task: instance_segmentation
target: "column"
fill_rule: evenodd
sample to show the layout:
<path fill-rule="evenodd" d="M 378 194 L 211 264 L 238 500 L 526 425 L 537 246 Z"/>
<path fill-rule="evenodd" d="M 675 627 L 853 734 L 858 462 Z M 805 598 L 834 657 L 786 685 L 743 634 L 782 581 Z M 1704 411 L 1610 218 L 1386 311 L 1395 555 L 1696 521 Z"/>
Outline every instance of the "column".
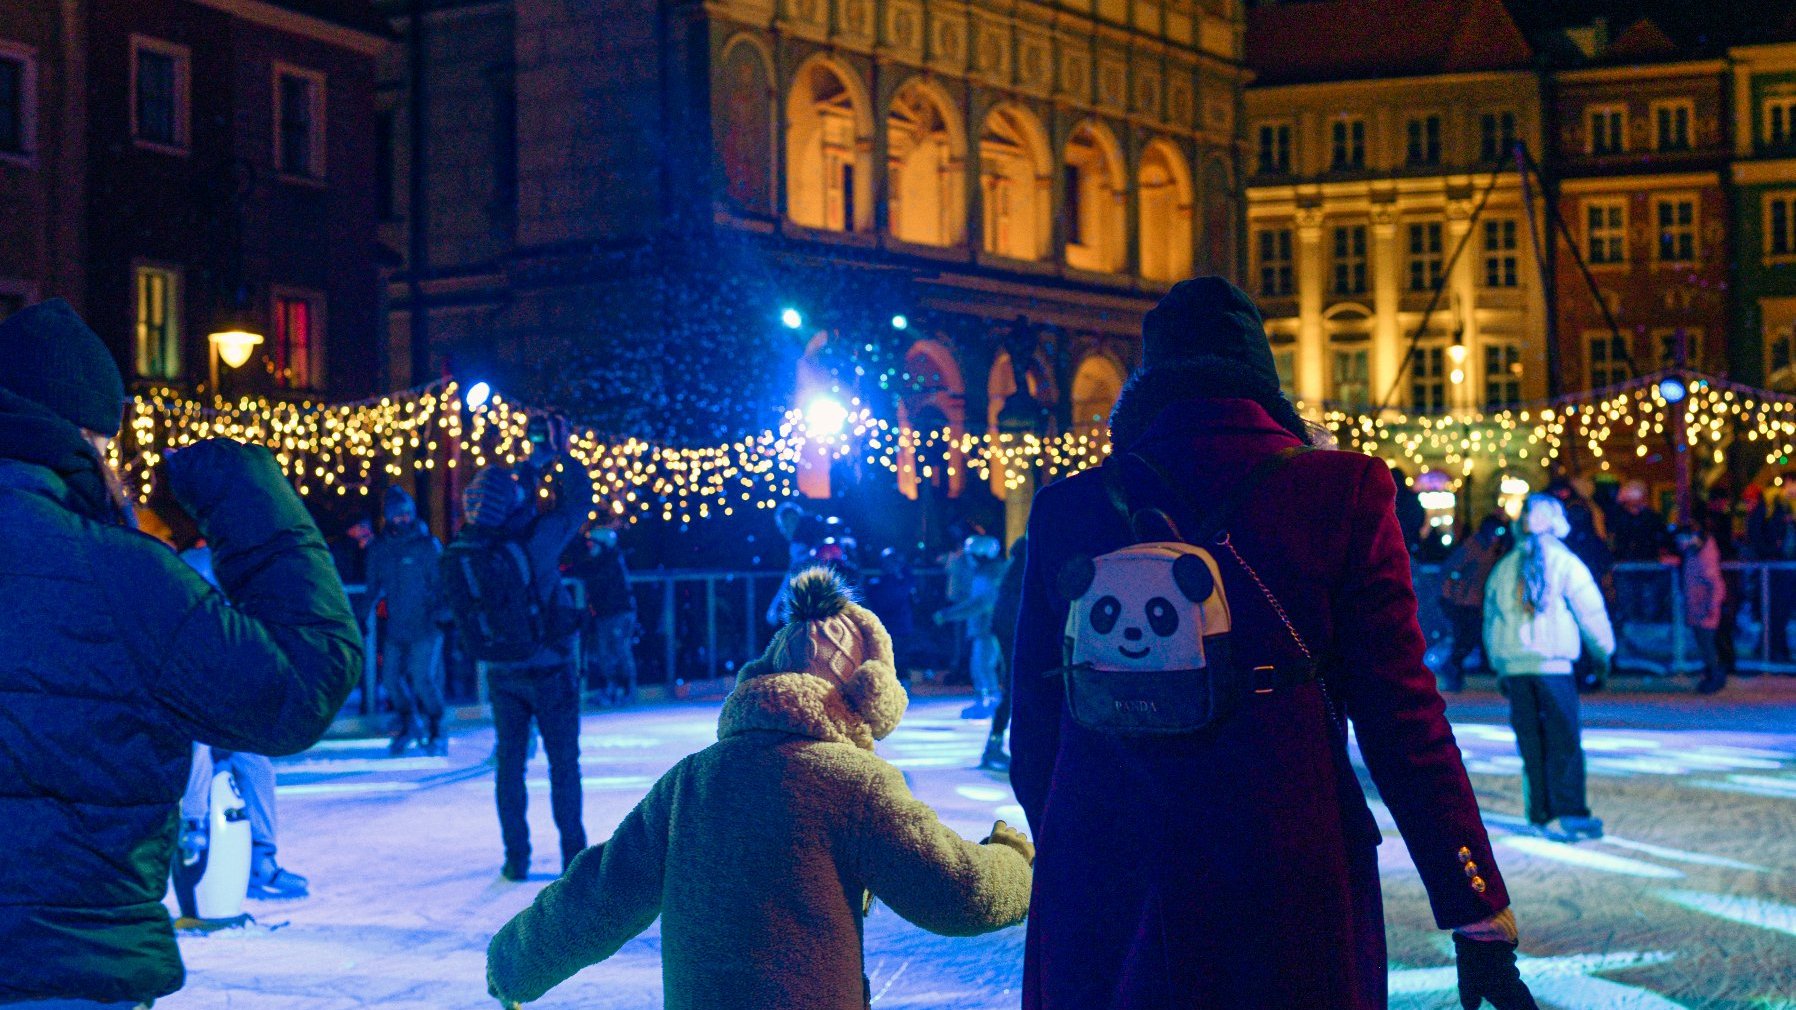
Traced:
<path fill-rule="evenodd" d="M 1297 246 L 1295 250 L 1299 315 L 1298 341 L 1295 383 L 1298 397 L 1314 406 L 1325 398 L 1328 385 L 1326 347 L 1322 323 L 1326 275 L 1323 242 L 1323 214 L 1320 207 L 1299 207 L 1294 218 Z"/>
<path fill-rule="evenodd" d="M 1397 379 L 1402 368 L 1407 336 L 1400 325 L 1402 247 L 1399 242 L 1397 217 L 1394 203 L 1373 204 L 1371 211 L 1371 240 L 1369 249 L 1373 308 L 1371 361 L 1369 373 L 1373 398 L 1382 399 Z M 1408 389 L 1399 389 L 1391 401 L 1394 406 L 1409 403 Z"/>
<path fill-rule="evenodd" d="M 1479 249 L 1473 240 L 1466 247 L 1450 272 L 1448 287 L 1453 303 L 1448 308 L 1457 310 L 1458 315 L 1447 317 L 1451 328 L 1463 327 L 1463 342 L 1467 352 L 1463 365 L 1464 380 L 1449 390 L 1449 404 L 1456 410 L 1481 409 L 1483 404 L 1483 358 L 1475 309 L 1477 303 L 1476 274 Z M 1470 200 L 1451 199 L 1447 202 L 1443 238 L 1443 255 L 1450 255 L 1472 227 L 1471 213 L 1472 205 Z"/>

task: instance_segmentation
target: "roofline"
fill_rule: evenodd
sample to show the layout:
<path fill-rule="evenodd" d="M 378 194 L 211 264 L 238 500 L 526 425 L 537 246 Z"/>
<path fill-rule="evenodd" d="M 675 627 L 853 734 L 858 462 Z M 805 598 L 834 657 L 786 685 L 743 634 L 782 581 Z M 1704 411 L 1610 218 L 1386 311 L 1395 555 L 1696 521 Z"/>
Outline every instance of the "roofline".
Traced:
<path fill-rule="evenodd" d="M 1432 83 L 1451 84 L 1498 83 L 1520 76 L 1533 76 L 1538 72 L 1532 67 L 1519 67 L 1511 69 L 1472 71 L 1415 75 L 1396 75 L 1327 79 L 1291 83 L 1249 84 L 1248 92 L 1266 93 L 1304 89 L 1336 89 L 1344 87 L 1369 90 L 1394 84 L 1412 85 Z"/>
<path fill-rule="evenodd" d="M 1554 76 L 1560 80 L 1577 82 L 1607 80 L 1627 80 L 1662 77 L 1669 73 L 1701 74 L 1706 73 L 1724 74 L 1731 64 L 1725 59 L 1716 57 L 1693 60 L 1686 60 L 1652 64 L 1631 63 L 1594 67 L 1583 67 L 1554 71 Z"/>
<path fill-rule="evenodd" d="M 1730 46 L 1726 53 L 1731 60 L 1746 62 L 1755 62 L 1754 57 L 1769 57 L 1775 60 L 1781 56 L 1796 65 L 1796 40 L 1775 42 L 1767 42 Z"/>
<path fill-rule="evenodd" d="M 372 56 L 381 53 L 392 42 L 389 37 L 260 0 L 190 0 L 197 4 L 240 17 L 247 21 Z"/>

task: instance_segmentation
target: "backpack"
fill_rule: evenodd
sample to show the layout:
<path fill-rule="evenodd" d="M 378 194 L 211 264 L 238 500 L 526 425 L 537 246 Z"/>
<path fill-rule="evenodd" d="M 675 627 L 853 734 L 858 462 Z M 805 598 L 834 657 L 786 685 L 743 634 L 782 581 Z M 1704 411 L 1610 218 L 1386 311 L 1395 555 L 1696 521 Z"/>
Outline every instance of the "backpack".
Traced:
<path fill-rule="evenodd" d="M 1101 468 L 1109 497 L 1133 539 L 1128 546 L 1094 557 L 1076 556 L 1062 564 L 1056 587 L 1069 604 L 1063 666 L 1046 674 L 1064 678 L 1069 712 L 1082 727 L 1124 737 L 1192 734 L 1229 717 L 1249 693 L 1267 693 L 1316 680 L 1318 664 L 1279 603 L 1233 545 L 1225 527 L 1262 481 L 1309 448 L 1294 446 L 1258 463 L 1221 503 L 1190 528 L 1193 535 L 1187 540 L 1164 508 L 1133 508 L 1124 482 L 1123 467 L 1134 463 L 1150 472 L 1168 495 L 1178 495 L 1160 468 L 1138 454 L 1110 460 Z M 1286 630 L 1294 647 L 1275 657 L 1268 643 L 1238 640 L 1224 571 L 1240 572 Z"/>
<path fill-rule="evenodd" d="M 529 557 L 517 539 L 470 528 L 457 535 L 444 552 L 440 560 L 442 589 L 453 611 L 467 649 L 475 660 L 494 662 L 520 662 L 531 658 L 549 640 L 551 629 L 543 601 L 536 596 Z"/>

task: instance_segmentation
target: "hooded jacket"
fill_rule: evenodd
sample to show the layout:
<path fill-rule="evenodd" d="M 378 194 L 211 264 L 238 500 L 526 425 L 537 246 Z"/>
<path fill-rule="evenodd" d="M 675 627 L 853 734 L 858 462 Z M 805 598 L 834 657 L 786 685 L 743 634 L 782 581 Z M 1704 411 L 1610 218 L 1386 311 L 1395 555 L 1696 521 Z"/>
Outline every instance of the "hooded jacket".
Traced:
<path fill-rule="evenodd" d="M 1588 645 L 1597 661 L 1606 664 L 1615 649 L 1615 641 L 1601 593 L 1585 564 L 1554 537 L 1539 538 L 1546 562 L 1546 591 L 1543 606 L 1531 615 L 1525 608 L 1518 583 L 1525 551 L 1513 550 L 1496 564 L 1486 585 L 1483 640 L 1485 654 L 1500 676 L 1551 674 L 1570 674 L 1583 645 Z"/>
<path fill-rule="evenodd" d="M 165 462 L 170 490 L 195 518 L 211 546 L 220 593 L 162 543 L 117 523 L 104 502 L 98 462 L 75 428 L 16 396 L 0 392 L 0 596 L 9 602 L 0 629 L 0 822 L 7 826 L 0 868 L 0 1004 L 60 997 L 103 1001 L 146 1001 L 179 990 L 184 975 L 164 901 L 194 741 L 272 756 L 298 752 L 323 734 L 361 672 L 360 638 L 322 538 L 267 449 L 214 440 L 183 449 Z"/>
<path fill-rule="evenodd" d="M 869 1006 L 860 940 L 869 893 L 921 928 L 946 935 L 975 935 L 1017 923 L 1028 909 L 1030 866 L 1024 855 L 1002 844 L 980 845 L 962 839 L 908 792 L 901 771 L 872 753 L 873 743 L 895 729 L 906 705 L 905 694 L 892 668 L 890 639 L 866 610 L 852 606 L 872 642 L 871 656 L 842 684 L 811 673 L 777 671 L 765 657 L 746 664 L 719 720 L 719 742 L 685 759 L 662 777 L 607 841 L 580 854 L 565 874 L 495 936 L 488 951 L 489 990 L 501 1000 L 534 1000 L 584 967 L 605 959 L 659 917 L 667 1010 L 864 1010 Z"/>
<path fill-rule="evenodd" d="M 409 643 L 432 640 L 441 633 L 438 627 L 452 618 L 440 588 L 440 567 L 441 545 L 419 519 L 403 525 L 390 523 L 368 550 L 366 606 L 371 606 L 384 599 L 387 604 L 386 634 L 390 639 Z"/>

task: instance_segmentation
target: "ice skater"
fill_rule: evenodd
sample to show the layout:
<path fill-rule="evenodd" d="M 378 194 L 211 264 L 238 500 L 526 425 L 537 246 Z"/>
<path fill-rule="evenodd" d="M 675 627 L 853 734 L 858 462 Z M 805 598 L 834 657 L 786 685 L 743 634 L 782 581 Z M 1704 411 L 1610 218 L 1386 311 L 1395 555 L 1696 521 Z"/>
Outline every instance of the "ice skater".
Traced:
<path fill-rule="evenodd" d="M 0 598 L 8 601 L 0 626 L 0 694 L 7 698 L 0 724 L 0 794 L 4 794 L 7 871 L 0 875 L 0 1004 L 60 1001 L 56 1006 L 104 1008 L 145 1004 L 180 989 L 184 972 L 164 900 L 178 837 L 177 806 L 191 770 L 192 742 L 271 755 L 296 754 L 321 738 L 362 673 L 361 637 L 320 533 L 269 450 L 214 438 L 174 452 L 161 464 L 166 490 L 210 544 L 221 593 L 184 564 L 166 545 L 131 528 L 131 508 L 119 476 L 106 461 L 128 397 L 111 351 L 65 302 L 58 299 L 22 310 L 0 323 Z"/>
<path fill-rule="evenodd" d="M 385 493 L 383 529 L 366 556 L 367 590 L 362 606 L 372 609 L 384 601 L 386 608 L 381 664 L 383 682 L 394 708 L 395 724 L 388 753 L 399 757 L 415 740 L 429 756 L 443 756 L 447 747 L 443 732 L 444 700 L 443 635 L 452 618 L 440 588 L 439 567 L 442 545 L 419 518 L 414 500 L 402 487 L 390 486 Z"/>
<path fill-rule="evenodd" d="M 1548 494 L 1532 494 L 1525 501 L 1514 550 L 1494 567 L 1485 591 L 1484 649 L 1510 705 L 1512 723 L 1523 764 L 1524 802 L 1529 823 L 1547 837 L 1568 841 L 1603 836 L 1603 822 L 1592 816 L 1586 800 L 1584 756 L 1580 738 L 1578 693 L 1572 673 L 1582 644 L 1600 670 L 1606 668 L 1615 651 L 1615 639 L 1601 593 L 1586 566 L 1560 542 L 1571 529 L 1562 503 Z"/>
<path fill-rule="evenodd" d="M 718 742 L 677 764 L 625 818 L 611 839 L 590 849 L 493 938 L 488 951 L 488 990 L 507 1006 L 536 999 L 586 966 L 605 960 L 660 916 L 665 1001 L 670 1010 L 787 1010 L 794 1007 L 867 1007 L 862 921 L 875 897 L 921 928 L 948 935 L 974 935 L 1013 925 L 1026 913 L 1033 848 L 1001 820 L 981 845 L 964 840 L 908 792 L 901 771 L 873 754 L 873 743 L 893 732 L 906 708 L 906 696 L 894 673 L 890 640 L 876 617 L 849 600 L 845 585 L 829 570 L 802 571 L 790 584 L 788 618 L 762 657 L 745 665 L 719 719 Z"/>
<path fill-rule="evenodd" d="M 1144 367 L 1130 378 L 1109 420 L 1116 461 L 1046 486 L 1033 501 L 1015 656 L 1011 781 L 1041 846 L 1026 944 L 1022 1004 L 1025 1010 L 1185 1010 L 1190 1007 L 1385 1010 L 1388 972 L 1377 849 L 1381 837 L 1347 752 L 1347 723 L 1426 887 L 1437 926 L 1454 932 L 1462 1006 L 1534 1010 L 1516 967 L 1516 920 L 1425 653 L 1392 471 L 1374 457 L 1325 449 L 1325 435 L 1304 423 L 1285 396 L 1258 310 L 1241 290 L 1214 276 L 1177 284 L 1144 320 Z"/>
<path fill-rule="evenodd" d="M 989 535 L 975 534 L 965 540 L 962 551 L 971 564 L 964 582 L 964 594 L 933 615 L 933 623 L 938 627 L 951 622 L 961 622 L 970 648 L 969 669 L 976 696 L 974 703 L 961 713 L 962 718 L 991 718 L 998 703 L 1004 666 L 1001 644 L 993 632 L 993 613 L 1006 564 L 1000 540 Z"/>

